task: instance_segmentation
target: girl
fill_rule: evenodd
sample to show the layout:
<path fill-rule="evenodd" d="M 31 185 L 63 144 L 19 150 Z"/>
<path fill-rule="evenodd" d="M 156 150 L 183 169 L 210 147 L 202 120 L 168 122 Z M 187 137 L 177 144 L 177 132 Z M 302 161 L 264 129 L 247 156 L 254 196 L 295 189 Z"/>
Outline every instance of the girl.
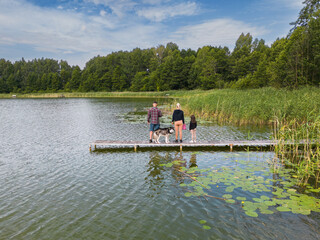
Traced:
<path fill-rule="evenodd" d="M 191 115 L 191 119 L 189 127 L 190 133 L 191 131 L 192 140 L 189 142 L 194 142 L 195 144 L 196 140 L 196 132 L 197 122 L 194 115 Z"/>

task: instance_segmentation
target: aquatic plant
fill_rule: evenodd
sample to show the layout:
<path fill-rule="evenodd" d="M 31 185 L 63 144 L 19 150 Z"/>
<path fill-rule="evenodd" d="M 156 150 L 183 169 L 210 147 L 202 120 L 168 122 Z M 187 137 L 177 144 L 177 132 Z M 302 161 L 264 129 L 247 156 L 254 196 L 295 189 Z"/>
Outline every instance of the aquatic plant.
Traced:
<path fill-rule="evenodd" d="M 195 167 L 189 168 L 181 167 L 181 161 L 174 161 L 163 165 L 181 173 L 181 178 L 185 180 L 179 185 L 185 190 L 184 197 L 202 197 L 206 199 L 211 198 L 224 201 L 230 204 L 237 204 L 243 209 L 245 214 L 251 217 L 256 217 L 260 214 L 272 214 L 276 212 L 290 212 L 296 214 L 309 215 L 312 211 L 316 212 L 320 212 L 320 200 L 314 196 L 306 193 L 314 192 L 313 194 L 320 192 L 320 188 L 316 189 L 308 185 L 308 192 L 301 192 L 297 185 L 300 181 L 292 175 L 292 169 L 273 167 L 270 163 L 241 160 L 236 160 L 236 165 L 232 167 L 224 167 L 217 169 L 213 168 L 202 169 Z M 252 193 L 256 196 L 248 200 L 248 192 Z M 206 222 L 202 221 L 203 225 Z"/>
<path fill-rule="evenodd" d="M 266 88 L 245 90 L 225 89 L 218 89 L 207 91 L 181 94 L 179 100 L 187 116 L 193 114 L 199 118 L 208 119 L 216 121 L 219 123 L 230 123 L 239 125 L 254 124 L 261 125 L 268 124 L 272 125 L 274 121 L 274 116 L 278 116 L 287 121 L 295 119 L 300 122 L 305 121 L 309 113 L 313 111 L 313 115 L 320 115 L 320 92 L 318 88 L 304 87 L 304 88 L 292 90 L 284 89 Z"/>
<path fill-rule="evenodd" d="M 311 113 L 307 116 L 307 121 L 300 122 L 294 119 L 290 121 L 280 120 L 275 121 L 274 128 L 274 139 L 278 143 L 275 147 L 275 151 L 281 163 L 295 170 L 295 176 L 298 180 L 298 185 L 305 186 L 309 183 L 313 183 L 317 188 L 320 178 L 320 171 L 319 173 L 320 165 L 320 116 L 316 116 Z"/>

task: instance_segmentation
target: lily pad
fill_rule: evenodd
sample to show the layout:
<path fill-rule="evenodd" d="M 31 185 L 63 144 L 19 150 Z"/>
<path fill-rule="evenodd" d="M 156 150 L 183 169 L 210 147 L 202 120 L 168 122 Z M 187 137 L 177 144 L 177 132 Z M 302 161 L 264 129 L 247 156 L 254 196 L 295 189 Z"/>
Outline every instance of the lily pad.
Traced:
<path fill-rule="evenodd" d="M 316 193 L 320 192 L 320 189 L 310 189 L 311 192 L 316 192 Z"/>
<path fill-rule="evenodd" d="M 193 193 L 189 192 L 185 192 L 187 193 L 183 194 L 187 197 L 189 197 L 193 196 Z"/>
<path fill-rule="evenodd" d="M 295 209 L 291 211 L 296 214 L 308 215 L 312 212 L 308 209 Z"/>
<path fill-rule="evenodd" d="M 227 203 L 231 203 L 231 204 L 235 203 L 235 200 L 233 199 L 227 199 L 226 201 Z"/>
<path fill-rule="evenodd" d="M 246 199 L 246 197 L 236 197 L 237 200 L 241 201 L 245 201 Z"/>
<path fill-rule="evenodd" d="M 270 198 L 264 195 L 263 194 L 260 198 L 263 200 L 269 200 Z"/>
<path fill-rule="evenodd" d="M 288 189 L 287 192 L 290 193 L 295 193 L 296 191 L 296 189 Z"/>
<path fill-rule="evenodd" d="M 202 224 L 206 224 L 208 222 L 205 220 L 200 220 L 199 223 Z"/>
<path fill-rule="evenodd" d="M 257 198 L 253 198 L 253 200 L 259 203 L 263 202 L 263 199 Z"/>
<path fill-rule="evenodd" d="M 245 214 L 251 217 L 258 217 L 258 213 L 257 213 L 253 211 L 245 211 Z"/>
<path fill-rule="evenodd" d="M 270 210 L 266 209 L 262 209 L 259 211 L 263 214 L 273 214 L 274 212 Z"/>
<path fill-rule="evenodd" d="M 234 187 L 232 186 L 228 186 L 230 187 L 227 187 L 225 191 L 228 192 L 233 192 L 234 191 Z"/>
<path fill-rule="evenodd" d="M 291 210 L 287 207 L 279 206 L 281 207 L 277 207 L 276 209 L 281 212 L 290 212 Z"/>
<path fill-rule="evenodd" d="M 222 197 L 226 199 L 228 199 L 232 198 L 232 195 L 230 194 L 224 194 Z"/>

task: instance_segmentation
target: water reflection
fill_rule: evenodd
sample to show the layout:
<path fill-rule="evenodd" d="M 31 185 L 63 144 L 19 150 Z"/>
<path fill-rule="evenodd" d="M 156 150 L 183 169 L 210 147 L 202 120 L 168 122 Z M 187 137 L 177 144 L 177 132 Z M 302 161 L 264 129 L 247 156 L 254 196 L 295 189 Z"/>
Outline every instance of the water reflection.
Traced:
<path fill-rule="evenodd" d="M 145 178 L 146 183 L 149 185 L 149 189 L 153 190 L 156 194 L 160 194 L 161 191 L 160 191 L 163 186 L 165 186 L 165 173 L 168 169 L 164 166 L 161 166 L 161 164 L 165 164 L 172 161 L 172 157 L 171 157 L 169 152 L 165 153 L 164 157 L 158 152 L 150 152 L 149 156 L 150 160 L 148 161 L 147 168 L 146 170 L 148 174 Z"/>
<path fill-rule="evenodd" d="M 191 156 L 189 164 L 189 168 L 196 167 L 198 167 L 197 162 L 197 157 L 196 159 L 197 155 L 195 154 L 191 154 Z"/>
<path fill-rule="evenodd" d="M 195 153 L 189 154 L 191 153 L 175 152 L 167 152 L 160 154 L 162 152 L 149 152 L 149 160 L 147 164 L 147 175 L 145 178 L 146 183 L 148 184 L 150 189 L 157 194 L 161 194 L 161 188 L 165 186 L 167 181 L 170 179 L 174 179 L 177 185 L 184 182 L 185 174 L 181 170 L 182 167 L 186 168 L 190 168 L 197 167 L 197 154 Z M 171 168 L 163 165 L 167 164 L 174 163 Z M 189 162 L 188 159 L 189 155 L 190 157 Z"/>
<path fill-rule="evenodd" d="M 151 152 L 141 151 L 136 153 L 132 151 L 107 152 L 91 155 L 88 150 L 88 143 L 98 139 L 125 141 L 130 140 L 145 141 L 148 131 L 144 117 L 135 124 L 118 118 L 123 113 L 144 111 L 150 107 L 150 100 L 130 99 L 33 99 L 0 100 L 0 141 L 5 143 L 5 151 L 0 152 L 0 181 L 3 185 L 0 192 L 0 239 L 169 239 L 318 239 L 319 213 L 313 213 L 308 216 L 288 214 L 262 215 L 254 219 L 246 216 L 239 205 L 210 200 L 204 204 L 197 198 L 183 196 L 189 190 L 178 185 L 184 180 L 189 183 L 195 180 L 178 171 L 180 167 L 192 168 L 197 166 L 201 169 L 213 167 L 217 169 L 234 166 L 237 160 L 261 159 L 261 162 L 273 157 L 275 153 L 228 153 L 203 151 L 198 153 L 170 151 L 166 152 L 159 150 Z M 234 127 L 200 123 L 199 134 L 200 140 L 247 140 L 247 130 Z M 207 220 L 212 230 L 204 231 L 198 222 L 201 218 Z M 268 139 L 269 131 L 255 133 L 254 139 Z M 225 187 L 221 186 L 213 189 L 208 194 L 224 194 Z M 175 162 L 179 162 L 175 168 L 160 165 Z M 244 195 L 249 198 L 260 196 L 249 192 Z M 235 189 L 236 195 L 241 193 L 239 189 Z M 274 180 L 282 177 L 274 175 Z"/>

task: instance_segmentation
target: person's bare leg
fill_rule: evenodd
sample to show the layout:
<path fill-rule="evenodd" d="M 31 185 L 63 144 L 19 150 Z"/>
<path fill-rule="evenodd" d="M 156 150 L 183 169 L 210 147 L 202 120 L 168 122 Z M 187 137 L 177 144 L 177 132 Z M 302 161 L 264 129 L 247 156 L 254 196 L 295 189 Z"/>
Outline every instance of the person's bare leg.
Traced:
<path fill-rule="evenodd" d="M 150 131 L 150 140 L 152 140 L 153 131 Z"/>
<path fill-rule="evenodd" d="M 182 125 L 179 125 L 179 128 L 180 140 L 182 140 Z"/>
<path fill-rule="evenodd" d="M 196 142 L 196 129 L 192 130 L 194 131 L 193 141 Z"/>

